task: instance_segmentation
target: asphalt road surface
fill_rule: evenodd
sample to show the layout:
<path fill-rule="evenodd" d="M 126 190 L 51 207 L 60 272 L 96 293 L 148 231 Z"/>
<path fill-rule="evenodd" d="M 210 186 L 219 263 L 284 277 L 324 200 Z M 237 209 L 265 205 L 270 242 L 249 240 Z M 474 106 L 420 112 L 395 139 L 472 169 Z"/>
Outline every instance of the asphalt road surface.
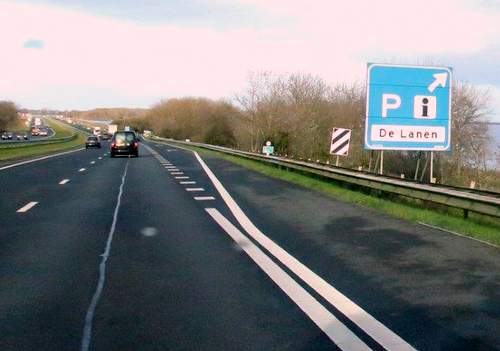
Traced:
<path fill-rule="evenodd" d="M 395 218 L 252 172 L 221 159 L 162 144 L 142 143 L 140 158 L 109 158 L 107 148 L 82 150 L 0 170 L 0 350 L 416 350 L 500 350 L 500 249 Z"/>
<path fill-rule="evenodd" d="M 27 132 L 18 132 L 20 133 L 14 132 L 13 135 L 13 139 L 5 139 L 7 140 L 0 139 L 0 146 L 3 142 L 3 144 L 18 143 L 28 143 L 31 141 L 42 140 L 50 138 L 54 136 L 54 130 L 48 126 L 47 130 L 48 134 L 47 136 L 34 136 Z M 24 140 L 23 138 L 18 140 L 17 137 L 18 133 L 20 135 L 25 135 L 23 134 L 28 133 L 28 140 Z"/>

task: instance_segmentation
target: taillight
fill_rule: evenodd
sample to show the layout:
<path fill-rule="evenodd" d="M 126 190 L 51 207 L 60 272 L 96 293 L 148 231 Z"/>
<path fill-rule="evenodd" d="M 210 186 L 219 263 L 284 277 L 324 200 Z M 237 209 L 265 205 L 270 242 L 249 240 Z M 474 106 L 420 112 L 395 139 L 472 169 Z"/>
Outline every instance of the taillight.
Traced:
<path fill-rule="evenodd" d="M 137 148 L 138 147 L 138 143 L 136 142 L 133 143 L 134 148 Z"/>
<path fill-rule="evenodd" d="M 111 146 L 111 148 L 115 148 L 116 144 L 114 143 L 112 143 Z"/>

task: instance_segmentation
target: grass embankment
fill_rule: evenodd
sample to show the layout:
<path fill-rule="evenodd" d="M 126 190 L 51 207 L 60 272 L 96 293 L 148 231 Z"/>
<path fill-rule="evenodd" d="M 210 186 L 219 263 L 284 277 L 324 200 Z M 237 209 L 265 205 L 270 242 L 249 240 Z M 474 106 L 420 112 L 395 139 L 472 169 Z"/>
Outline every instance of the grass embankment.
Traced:
<path fill-rule="evenodd" d="M 500 247 L 500 219 L 470 213 L 469 219 L 462 218 L 462 211 L 455 209 L 424 208 L 422 201 L 412 201 L 408 199 L 389 199 L 363 193 L 359 191 L 347 189 L 336 182 L 316 178 L 291 171 L 277 168 L 260 162 L 224 154 L 195 147 L 191 147 L 201 153 L 216 156 L 265 175 L 271 177 L 287 181 L 307 188 L 325 193 L 335 198 L 372 208 L 379 212 L 388 214 L 395 217 L 411 221 L 424 223 L 494 244 Z"/>
<path fill-rule="evenodd" d="M 56 133 L 55 138 L 68 137 L 76 133 L 78 135 L 75 139 L 59 143 L 39 145 L 40 144 L 33 143 L 28 146 L 21 144 L 16 147 L 0 148 L 0 161 L 14 161 L 31 158 L 68 150 L 84 146 L 84 144 L 86 137 L 83 133 L 77 132 L 69 127 L 60 122 L 51 119 L 48 124 L 53 128 Z"/>

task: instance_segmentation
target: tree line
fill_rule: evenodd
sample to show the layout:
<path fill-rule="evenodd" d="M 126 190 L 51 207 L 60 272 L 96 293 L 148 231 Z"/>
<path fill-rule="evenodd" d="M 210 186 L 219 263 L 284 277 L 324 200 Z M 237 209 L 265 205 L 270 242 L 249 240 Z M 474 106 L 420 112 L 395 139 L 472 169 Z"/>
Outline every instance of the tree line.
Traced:
<path fill-rule="evenodd" d="M 341 157 L 341 164 L 345 167 L 375 171 L 380 153 L 364 149 L 365 106 L 365 85 L 357 83 L 329 85 L 319 77 L 308 74 L 296 74 L 278 75 L 270 73 L 256 73 L 249 76 L 246 88 L 231 100 L 215 100 L 189 97 L 163 100 L 152 107 L 143 118 L 134 119 L 130 124 L 139 130 L 150 129 L 157 135 L 168 138 L 183 139 L 230 147 L 259 153 L 266 140 L 272 141 L 276 153 L 291 158 L 334 163 L 333 157 L 329 153 L 330 136 L 334 127 L 353 129 L 349 157 Z M 434 175 L 440 183 L 469 186 L 472 179 L 479 186 L 500 190 L 500 183 L 497 172 L 489 170 L 486 165 L 488 138 L 486 119 L 490 109 L 487 93 L 467 83 L 455 82 L 452 93 L 452 151 L 435 153 Z M 388 174 L 427 181 L 429 176 L 428 153 L 405 151 L 386 151 L 384 155 L 384 169 Z"/>
<path fill-rule="evenodd" d="M 17 108 L 15 104 L 13 102 L 9 101 L 0 101 L 0 131 L 3 131 L 9 129 L 9 127 L 15 123 L 17 118 Z"/>

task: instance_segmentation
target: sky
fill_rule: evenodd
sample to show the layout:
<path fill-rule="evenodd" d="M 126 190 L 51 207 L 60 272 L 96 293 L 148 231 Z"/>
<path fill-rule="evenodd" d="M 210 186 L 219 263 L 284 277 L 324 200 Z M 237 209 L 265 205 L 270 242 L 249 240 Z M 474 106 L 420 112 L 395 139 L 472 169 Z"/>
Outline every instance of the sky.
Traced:
<path fill-rule="evenodd" d="M 367 62 L 444 65 L 453 67 L 454 79 L 473 84 L 490 95 L 491 120 L 500 122 L 500 1 L 492 0 L 380 0 L 376 1 L 356 0 L 343 1 L 331 0 L 134 0 L 108 1 L 40 0 L 0 1 L 0 40 L 2 47 L 0 54 L 0 99 L 9 99 L 26 108 L 89 109 L 96 107 L 148 107 L 163 99 L 185 96 L 199 96 L 230 99 L 245 89 L 250 73 L 263 71 L 281 74 L 300 72 L 317 75 L 329 84 L 365 82 Z"/>

